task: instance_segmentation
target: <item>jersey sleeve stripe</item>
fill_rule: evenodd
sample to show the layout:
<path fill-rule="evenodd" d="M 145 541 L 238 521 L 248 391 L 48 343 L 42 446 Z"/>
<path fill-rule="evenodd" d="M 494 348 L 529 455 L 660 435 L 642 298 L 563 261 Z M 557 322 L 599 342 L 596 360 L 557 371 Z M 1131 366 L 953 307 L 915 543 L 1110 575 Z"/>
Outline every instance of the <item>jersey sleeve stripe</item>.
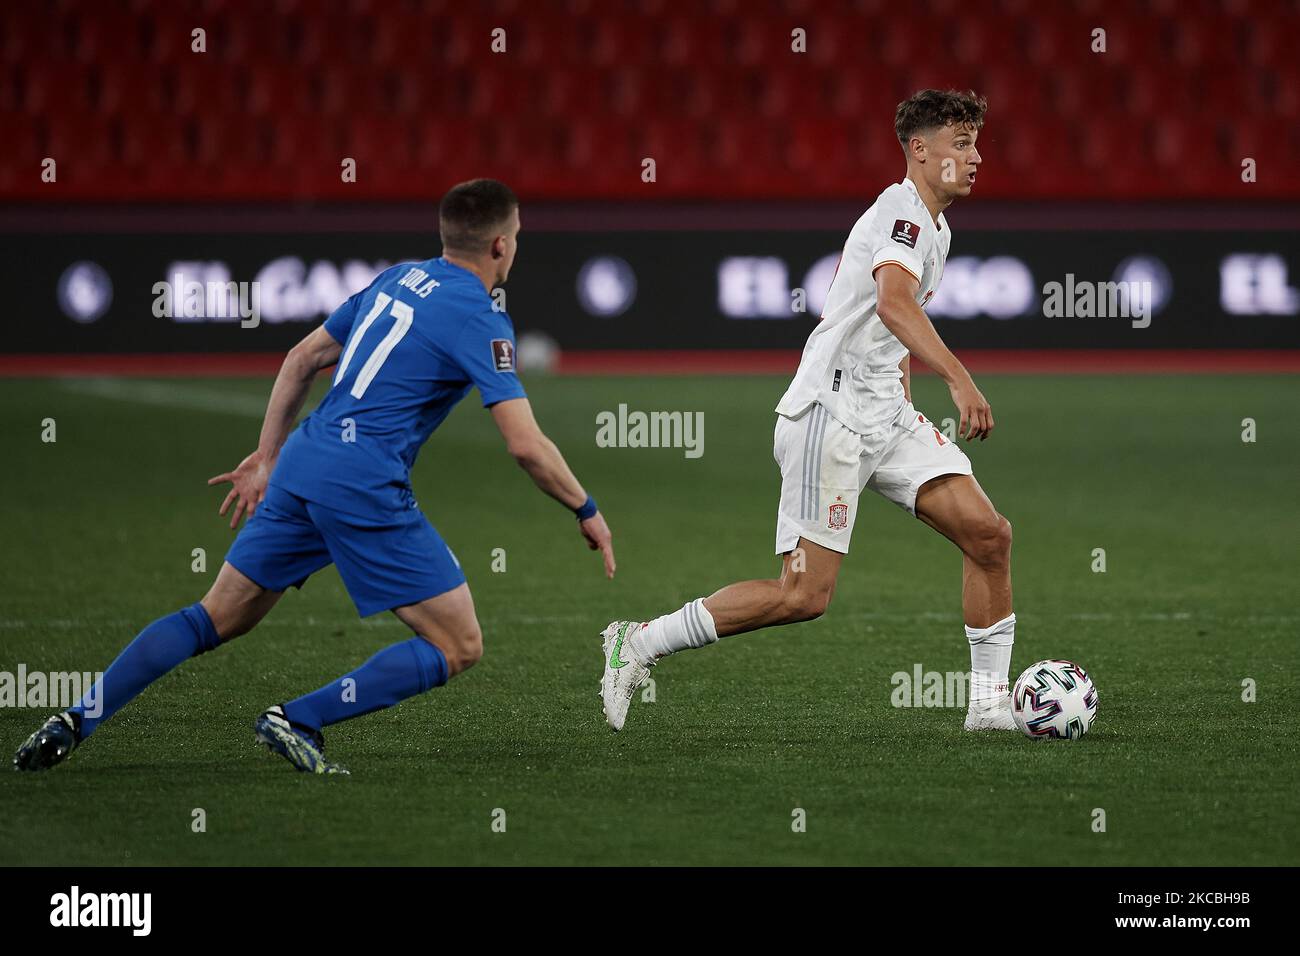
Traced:
<path fill-rule="evenodd" d="M 873 266 L 872 273 L 873 280 L 876 272 L 885 265 L 890 264 L 897 265 L 902 268 L 915 278 L 919 284 L 923 280 L 914 271 L 901 261 L 897 260 L 885 260 Z"/>

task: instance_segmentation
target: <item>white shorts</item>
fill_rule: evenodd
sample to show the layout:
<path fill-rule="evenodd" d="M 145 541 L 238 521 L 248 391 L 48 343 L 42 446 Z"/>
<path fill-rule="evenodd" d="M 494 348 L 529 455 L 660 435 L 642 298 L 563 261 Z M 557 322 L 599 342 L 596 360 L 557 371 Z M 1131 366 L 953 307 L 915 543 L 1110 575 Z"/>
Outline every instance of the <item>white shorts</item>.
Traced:
<path fill-rule="evenodd" d="M 841 553 L 847 553 L 862 488 L 868 487 L 915 515 L 916 494 L 924 483 L 941 475 L 972 475 L 971 462 L 955 442 L 945 437 L 908 402 L 891 425 L 866 435 L 853 432 L 830 415 L 820 404 L 814 404 L 795 419 L 778 415 L 774 436 L 774 455 L 783 475 L 776 536 L 776 552 L 781 555 L 794 549 L 801 537 Z"/>

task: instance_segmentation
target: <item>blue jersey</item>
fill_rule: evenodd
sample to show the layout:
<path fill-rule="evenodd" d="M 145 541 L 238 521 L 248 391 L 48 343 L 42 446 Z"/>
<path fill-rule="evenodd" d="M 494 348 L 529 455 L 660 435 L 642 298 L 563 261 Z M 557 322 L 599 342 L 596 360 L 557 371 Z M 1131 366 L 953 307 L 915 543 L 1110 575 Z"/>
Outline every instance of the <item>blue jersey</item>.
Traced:
<path fill-rule="evenodd" d="M 403 263 L 382 272 L 368 288 L 350 298 L 325 321 L 325 329 L 343 348 L 329 393 L 286 441 L 270 481 L 302 499 L 377 523 L 394 520 L 394 513 L 415 507 L 408 474 L 423 443 L 472 387 L 478 387 L 484 406 L 526 396 L 516 372 L 514 331 L 507 313 L 493 310 L 493 301 L 477 275 L 440 258 L 417 263 Z"/>

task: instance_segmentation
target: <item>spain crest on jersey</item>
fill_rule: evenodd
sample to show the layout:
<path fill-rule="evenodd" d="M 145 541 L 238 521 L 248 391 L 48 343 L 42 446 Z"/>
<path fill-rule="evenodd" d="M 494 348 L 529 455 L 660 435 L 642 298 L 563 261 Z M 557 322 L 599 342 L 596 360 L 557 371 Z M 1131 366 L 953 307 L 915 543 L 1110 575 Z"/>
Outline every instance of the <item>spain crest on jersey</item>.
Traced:
<path fill-rule="evenodd" d="M 843 503 L 832 503 L 829 507 L 829 516 L 828 525 L 830 529 L 835 530 L 843 529 L 847 527 L 848 505 Z"/>

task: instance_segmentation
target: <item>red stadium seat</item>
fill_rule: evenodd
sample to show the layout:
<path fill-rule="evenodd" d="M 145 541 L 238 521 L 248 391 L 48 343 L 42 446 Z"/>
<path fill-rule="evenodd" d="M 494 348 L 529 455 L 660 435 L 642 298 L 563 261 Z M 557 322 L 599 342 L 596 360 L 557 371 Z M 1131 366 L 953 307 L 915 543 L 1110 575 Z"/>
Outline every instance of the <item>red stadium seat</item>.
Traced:
<path fill-rule="evenodd" d="M 520 80 L 523 87 L 519 92 L 542 115 L 559 119 L 578 118 L 594 106 L 599 105 L 604 113 L 607 104 L 608 84 L 603 71 L 588 66 L 563 71 L 542 70 Z"/>
<path fill-rule="evenodd" d="M 679 14 L 659 20 L 653 26 L 656 43 L 655 59 L 671 68 L 686 65 L 706 64 L 711 61 L 728 60 L 727 52 L 734 43 L 735 32 L 727 29 L 719 20 L 693 14 Z"/>
<path fill-rule="evenodd" d="M 427 55 L 437 62 L 453 68 L 479 69 L 489 65 L 489 58 L 508 55 L 492 53 L 493 30 L 503 26 L 491 17 L 476 13 L 467 14 L 458 11 L 454 14 L 448 13 L 433 20 L 433 43 Z M 505 48 L 509 51 L 509 35 L 507 30 Z"/>
<path fill-rule="evenodd" d="M 320 69 L 311 79 L 311 107 L 327 115 L 342 117 L 352 113 L 409 113 L 421 108 L 421 104 L 416 101 L 417 91 L 399 79 L 395 71 L 359 65 L 334 65 Z"/>
<path fill-rule="evenodd" d="M 1002 124 L 981 134 L 977 145 L 986 165 L 979 173 L 981 195 L 985 193 L 988 179 L 1006 176 L 1019 192 L 1026 184 L 1026 177 L 1042 176 L 1048 181 L 1055 181 L 1063 192 L 1072 191 L 1073 181 L 1084 174 L 1087 131 L 1080 123 L 1044 117 L 1031 124 L 1014 123 Z"/>
<path fill-rule="evenodd" d="M 340 20 L 329 24 L 324 32 L 327 36 L 336 35 L 343 29 L 353 35 L 350 48 L 343 51 L 333 51 L 332 55 L 321 61 L 326 66 L 341 59 L 351 63 L 362 64 L 368 68 L 385 65 L 420 64 L 426 60 L 435 40 L 433 19 L 416 12 L 395 16 L 375 16 L 353 21 Z M 358 21 L 364 25 L 364 29 L 357 30 Z"/>
<path fill-rule="evenodd" d="M 555 65 L 559 63 L 582 62 L 582 58 L 575 56 L 571 61 L 565 56 L 571 31 L 567 23 L 557 20 L 553 21 L 543 17 L 533 17 L 520 19 L 503 19 L 494 25 L 506 30 L 506 50 L 511 63 L 528 67 Z"/>
<path fill-rule="evenodd" d="M 606 95 L 613 115 L 623 118 L 631 118 L 660 114 L 670 108 L 671 98 L 666 84 L 652 71 L 644 69 L 624 69 L 608 74 Z"/>
<path fill-rule="evenodd" d="M 664 91 L 668 102 L 678 104 L 674 113 L 695 118 L 708 118 L 752 109 L 754 104 L 761 96 L 765 78 L 762 70 L 730 67 L 705 67 L 687 72 L 675 72 L 667 77 Z M 790 115 L 796 115 L 801 107 L 794 107 Z"/>
<path fill-rule="evenodd" d="M 645 25 L 632 18 L 597 17 L 582 19 L 572 25 L 572 50 L 585 61 L 596 67 L 619 67 L 643 63 L 650 59 L 653 46 L 653 37 Z"/>
<path fill-rule="evenodd" d="M 212 39 L 211 29 L 212 23 L 210 17 L 187 15 L 169 5 L 153 3 L 142 16 L 139 26 L 142 37 L 142 45 L 148 59 L 160 63 L 170 63 L 182 61 L 198 55 L 192 51 L 193 40 L 192 31 L 201 28 L 208 31 L 207 38 Z"/>
<path fill-rule="evenodd" d="M 285 20 L 281 18 L 248 18 L 235 8 L 229 11 L 195 19 L 201 21 L 194 25 L 204 27 L 207 32 L 205 55 L 224 65 L 283 62 L 288 52 L 285 36 Z"/>
<path fill-rule="evenodd" d="M 791 48 L 791 29 L 798 24 L 789 18 L 765 18 L 756 16 L 740 18 L 733 39 L 729 61 L 745 67 L 753 67 L 780 72 L 796 67 L 799 57 L 806 59 L 806 54 L 795 54 Z"/>
<path fill-rule="evenodd" d="M 399 17 L 384 0 L 279 0 L 258 6 L 230 0 L 181 5 L 163 0 L 106 0 L 101 4 L 58 2 L 0 6 L 0 115 L 7 118 L 0 179 L 21 198 L 43 195 L 29 174 L 33 157 L 52 143 L 77 197 L 167 199 L 201 195 L 227 199 L 428 195 L 426 187 L 496 168 L 537 196 L 641 198 L 640 157 L 660 158 L 656 198 L 862 195 L 862 174 L 898 171 L 892 118 L 897 102 L 923 86 L 974 88 L 989 98 L 991 112 L 980 144 L 989 161 L 980 196 L 1241 196 L 1240 159 L 1248 148 L 1264 172 L 1251 196 L 1278 198 L 1300 195 L 1300 184 L 1278 172 L 1288 164 L 1300 124 L 1300 17 L 1283 1 L 1153 0 L 1127 5 L 1090 0 L 1044 5 L 1034 0 L 999 0 L 979 8 L 954 0 L 899 5 L 895 0 L 710 0 L 701 7 L 652 0 L 596 5 L 587 0 L 500 0 L 471 6 L 451 0 L 403 0 Z M 349 190 L 337 176 L 345 147 L 376 172 Z M 195 27 L 207 30 L 207 53 L 190 50 Z M 791 51 L 791 30 L 806 30 L 807 52 Z M 492 29 L 505 28 L 506 53 L 492 52 Z M 1106 29 L 1107 52 L 1094 54 L 1092 30 Z M 74 148 L 72 123 L 84 130 Z"/>
<path fill-rule="evenodd" d="M 155 112 L 171 108 L 172 104 L 166 94 L 174 92 L 173 75 L 155 65 L 142 62 L 111 61 L 97 72 L 95 81 L 97 108 L 107 115 L 119 115 L 136 110 Z M 191 111 L 188 105 L 181 113 Z"/>
<path fill-rule="evenodd" d="M 1163 64 L 1132 66 L 1124 72 L 1124 85 L 1121 102 L 1116 104 L 1138 115 L 1148 115 L 1155 116 L 1174 109 L 1185 114 L 1195 114 L 1197 99 L 1196 92 L 1187 74 L 1170 72 Z"/>
<path fill-rule="evenodd" d="M 1105 60 L 1109 63 L 1127 66 L 1156 64 L 1166 62 L 1173 54 L 1173 29 L 1169 19 L 1135 12 L 1122 6 L 1117 6 L 1113 9 L 1107 8 L 1093 17 L 1093 26 L 1106 29 L 1106 52 L 1090 54 Z"/>
<path fill-rule="evenodd" d="M 1293 124 L 1300 118 L 1300 71 L 1293 62 L 1285 71 L 1279 71 L 1267 77 L 1261 82 L 1260 87 L 1267 97 L 1267 109 L 1280 119 Z"/>
<path fill-rule="evenodd" d="M 97 170 L 120 164 L 122 136 L 119 124 L 107 118 L 98 116 L 82 116 L 54 113 L 43 118 L 46 131 L 45 154 L 56 160 L 59 179 L 71 179 L 92 180 Z"/>
<path fill-rule="evenodd" d="M 1230 17 L 1215 16 L 1201 18 L 1175 17 L 1173 21 L 1173 52 L 1178 62 L 1189 68 L 1230 68 L 1241 62 L 1245 47 L 1245 25 Z"/>
<path fill-rule="evenodd" d="M 1192 79 L 1191 87 L 1195 90 L 1202 115 L 1229 118 L 1258 113 L 1273 111 L 1267 98 L 1270 87 L 1269 75 L 1261 71 L 1239 70 L 1220 72 L 1211 68 L 1189 71 L 1187 75 Z"/>
<path fill-rule="evenodd" d="M 331 117 L 283 114 L 275 118 L 271 140 L 270 159 L 273 165 L 288 168 L 313 167 L 314 171 L 329 170 L 336 179 L 344 157 L 343 138 L 336 123 Z"/>
<path fill-rule="evenodd" d="M 6 132 L 6 162 L 0 165 L 0 172 L 7 170 L 15 173 L 15 180 L 20 176 L 36 177 L 39 173 L 38 164 L 47 154 L 45 147 L 41 121 L 29 114 L 0 109 L 0 128 Z"/>
<path fill-rule="evenodd" d="M 863 65 L 823 73 L 822 88 L 825 92 L 826 104 L 830 115 L 863 123 L 878 124 L 892 130 L 895 110 L 900 100 L 889 87 L 878 82 L 877 75 L 868 67 Z"/>
<path fill-rule="evenodd" d="M 797 120 L 793 125 L 783 153 L 785 164 L 802 179 L 816 186 L 819 182 L 838 181 L 850 164 L 853 154 L 849 125 L 837 120 L 810 120 Z"/>
<path fill-rule="evenodd" d="M 247 169 L 265 167 L 270 158 L 269 134 L 264 124 L 244 114 L 206 113 L 195 118 L 195 165 L 204 170 L 204 175 L 209 178 L 216 172 L 223 180 L 245 174 Z"/>
<path fill-rule="evenodd" d="M 416 161 L 419 167 L 427 171 L 435 171 L 458 162 L 470 165 L 479 160 L 490 145 L 491 129 L 478 122 L 462 118 L 450 118 L 442 117 L 437 122 L 418 124 L 415 130 Z"/>
<path fill-rule="evenodd" d="M 1247 62 L 1264 66 L 1280 66 L 1293 63 L 1296 50 L 1300 48 L 1300 18 L 1293 14 L 1289 16 L 1284 15 L 1271 17 L 1246 17 L 1243 23 L 1243 31 L 1245 35 L 1245 46 L 1244 55 Z"/>
<path fill-rule="evenodd" d="M 641 168 L 626 127 L 621 122 L 597 122 L 579 119 L 564 125 L 564 141 L 562 145 L 562 167 L 580 183 L 585 180 L 587 187 L 596 195 L 615 195 L 639 179 Z"/>
<path fill-rule="evenodd" d="M 362 112 L 349 116 L 341 149 L 344 155 L 355 158 L 360 171 L 375 169 L 409 172 L 415 168 L 415 149 L 416 135 L 413 123 L 403 117 Z"/>
<path fill-rule="evenodd" d="M 778 70 L 762 71 L 757 72 L 757 93 L 750 102 L 751 109 L 756 105 L 760 114 L 766 118 L 780 118 L 784 116 L 809 115 L 825 115 L 831 111 L 831 105 L 828 99 L 824 78 L 811 62 L 802 61 Z"/>
<path fill-rule="evenodd" d="M 129 122 L 123 121 L 122 160 L 127 166 L 143 170 L 160 165 L 166 165 L 174 168 L 197 165 L 197 121 L 178 117 L 167 112 L 150 115 L 134 113 Z"/>
<path fill-rule="evenodd" d="M 0 64 L 19 64 L 29 62 L 39 62 L 58 55 L 54 47 L 55 39 L 37 14 L 38 8 L 32 5 L 22 5 L 14 3 L 0 8 Z"/>
<path fill-rule="evenodd" d="M 895 17 L 886 21 L 879 32 L 878 56 L 885 65 L 895 70 L 913 70 L 930 59 L 935 44 L 933 25 L 920 20 L 906 17 Z"/>
<path fill-rule="evenodd" d="M 213 61 L 197 64 L 191 61 L 159 64 L 149 63 L 142 64 L 158 76 L 162 95 L 172 110 L 182 115 L 191 115 L 204 112 L 245 113 L 250 111 L 251 88 L 256 78 L 257 69 L 237 70 L 224 69 Z"/>
<path fill-rule="evenodd" d="M 1243 160 L 1254 159 L 1258 175 L 1273 178 L 1283 175 L 1294 175 L 1295 164 L 1294 159 L 1296 146 L 1278 126 L 1275 117 L 1250 117 L 1227 125 L 1223 141 L 1224 168 L 1240 180 Z"/>
<path fill-rule="evenodd" d="M 990 68 L 975 76 L 971 87 L 988 100 L 990 112 L 986 122 L 1003 129 L 1024 119 L 1059 113 L 1059 104 L 1045 84 L 1023 82 L 1003 68 Z"/>
<path fill-rule="evenodd" d="M 1221 164 L 1221 157 L 1210 150 L 1205 124 L 1176 116 L 1160 116 L 1155 119 L 1151 130 L 1152 158 L 1157 166 L 1174 169 L 1182 167 L 1195 167 L 1202 168 L 1215 163 Z"/>
<path fill-rule="evenodd" d="M 93 110 L 93 68 L 76 60 L 65 60 L 57 62 L 46 63 L 37 68 L 22 69 L 19 87 L 22 91 L 21 106 L 32 115 L 71 114 L 85 115 Z"/>
<path fill-rule="evenodd" d="M 286 36 L 286 45 L 297 54 L 291 60 L 303 66 L 346 66 L 369 61 L 372 54 L 394 36 L 409 43 L 423 43 L 423 55 L 427 57 L 432 41 L 431 25 L 427 23 L 406 24 L 407 29 L 396 29 L 403 22 L 394 19 L 392 31 L 376 38 L 373 33 L 357 30 L 353 19 L 330 12 L 317 12 L 310 16 L 299 18 Z M 394 62 L 404 52 L 400 49 L 393 52 Z"/>
<path fill-rule="evenodd" d="M 291 65 L 276 63 L 259 63 L 235 75 L 225 74 L 211 86 L 221 88 L 223 92 L 237 90 L 242 86 L 246 92 L 244 108 L 252 116 L 272 116 L 331 111 L 325 102 L 327 95 L 322 85 L 334 79 L 333 75 L 306 72 Z M 346 109 L 346 105 L 332 104 L 338 113 Z M 337 81 L 346 88 L 347 78 Z M 234 104 L 220 103 L 221 108 Z"/>
<path fill-rule="evenodd" d="M 10 66 L 0 66 L 0 114 L 6 114 L 21 112 L 22 106 L 21 92 L 13 78 L 19 73 L 18 68 Z"/>
<path fill-rule="evenodd" d="M 1059 70 L 1063 67 L 1076 68 L 1085 61 L 1098 55 L 1091 52 L 1093 42 L 1092 31 L 1101 25 L 1086 18 L 1070 16 L 1036 18 L 1026 25 L 1027 51 L 1031 63 L 1037 66 Z"/>
<path fill-rule="evenodd" d="M 1146 175 L 1153 168 L 1154 160 L 1150 142 L 1151 124 L 1143 119 L 1131 119 L 1119 121 L 1106 117 L 1096 116 L 1083 121 L 1063 134 L 1077 136 L 1080 147 L 1076 154 L 1082 165 L 1082 170 L 1076 165 L 1072 168 L 1097 180 L 1115 179 Z"/>
<path fill-rule="evenodd" d="M 114 57 L 128 62 L 142 55 L 144 51 L 142 32 L 132 18 L 125 16 L 119 11 L 88 6 L 80 11 L 72 23 L 72 29 L 69 33 L 69 52 L 78 60 L 88 63 L 101 62 Z"/>
<path fill-rule="evenodd" d="M 705 144 L 705 159 L 710 169 L 718 170 L 722 179 L 735 185 L 741 193 L 751 195 L 758 192 L 767 178 L 767 171 L 777 167 L 782 163 L 783 136 L 779 136 L 772 124 L 737 118 L 725 118 L 707 128 Z"/>
<path fill-rule="evenodd" d="M 1003 17 L 991 16 L 965 18 L 953 25 L 950 46 L 957 62 L 969 67 L 977 68 L 1007 62 L 1019 56 L 1023 46 L 1018 23 Z"/>
<path fill-rule="evenodd" d="M 871 25 L 851 25 L 847 31 L 843 20 L 822 10 L 800 19 L 798 23 L 789 24 L 790 28 L 807 24 L 805 38 L 806 52 L 801 54 L 789 53 L 793 57 L 809 60 L 809 64 L 820 69 L 843 69 L 848 66 L 872 61 L 877 50 L 871 45 L 876 32 L 874 27 L 880 20 L 870 21 Z M 787 50 L 791 38 L 787 29 Z"/>
<path fill-rule="evenodd" d="M 695 178 L 705 173 L 706 165 L 704 160 L 703 133 L 700 125 L 684 119 L 654 119 L 633 125 L 629 131 L 635 175 L 639 177 L 644 159 L 654 159 L 656 179 L 654 185 L 660 187 L 689 187 Z"/>

